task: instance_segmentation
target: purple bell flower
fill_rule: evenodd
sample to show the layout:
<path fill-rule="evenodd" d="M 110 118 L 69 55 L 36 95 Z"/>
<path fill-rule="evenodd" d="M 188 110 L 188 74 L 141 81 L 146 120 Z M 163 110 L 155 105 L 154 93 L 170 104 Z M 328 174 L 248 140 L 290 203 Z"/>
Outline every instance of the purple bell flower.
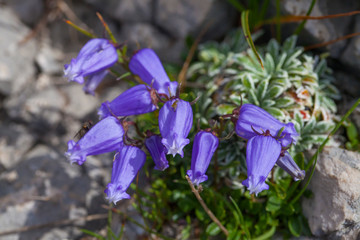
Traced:
<path fill-rule="evenodd" d="M 219 140 L 212 132 L 201 131 L 196 134 L 194 141 L 192 153 L 191 165 L 191 169 L 187 171 L 187 174 L 194 185 L 198 185 L 202 182 L 206 181 L 208 178 L 206 174 L 205 174 L 210 163 L 211 159 L 219 144 Z"/>
<path fill-rule="evenodd" d="M 112 101 L 111 102 L 107 101 L 102 104 L 98 111 L 98 116 L 99 114 L 100 119 L 113 115 L 118 116 L 126 116 L 142 114 L 150 112 L 155 111 L 157 107 L 156 105 L 156 97 L 154 91 L 156 91 L 143 84 L 142 85 L 138 85 L 131 88 L 127 90 L 121 94 Z"/>
<path fill-rule="evenodd" d="M 113 202 L 115 204 L 119 201 L 123 199 L 130 199 L 130 195 L 126 193 L 126 191 L 137 174 L 144 164 L 146 159 L 146 154 L 142 150 L 137 147 L 124 145 L 116 155 L 115 154 L 113 165 L 111 180 L 104 192 L 105 192 L 107 196 L 106 198 L 109 202 Z"/>
<path fill-rule="evenodd" d="M 123 128 L 119 120 L 114 117 L 110 116 L 100 121 L 95 125 L 77 142 L 72 140 L 68 141 L 68 151 L 64 154 L 70 161 L 72 163 L 77 162 L 80 166 L 86 161 L 86 157 L 90 155 L 96 155 L 114 151 L 118 150 L 121 146 L 123 142 L 123 138 L 124 132 Z"/>
<path fill-rule="evenodd" d="M 283 147 L 288 147 L 291 143 L 295 144 L 297 139 L 299 135 L 296 131 L 293 123 L 289 123 L 285 124 L 281 122 L 275 118 L 270 114 L 261 108 L 257 106 L 250 104 L 243 104 L 240 108 L 238 115 L 238 118 L 235 125 L 236 125 L 235 130 L 238 136 L 248 140 L 253 137 L 258 135 L 253 129 L 260 133 L 266 130 L 269 130 L 271 135 L 275 138 L 278 134 L 280 129 L 284 128 L 279 139 L 280 142 Z"/>
<path fill-rule="evenodd" d="M 175 154 L 180 154 L 182 158 L 184 156 L 183 149 L 185 145 L 189 144 L 190 140 L 186 138 L 191 130 L 193 119 L 193 114 L 191 106 L 189 102 L 179 99 L 174 99 L 166 102 L 159 112 L 159 129 L 162 136 L 163 137 L 162 142 L 167 150 L 167 154 L 172 154 L 174 158 Z"/>
<path fill-rule="evenodd" d="M 106 69 L 110 67 L 115 64 L 118 59 L 117 51 L 113 45 L 106 39 L 93 39 L 88 41 L 80 51 L 77 57 L 71 60 L 70 64 L 64 64 L 64 76 L 70 81 L 74 81 L 83 84 L 85 80 L 84 77 L 89 77 L 90 82 L 86 85 L 98 85 L 105 75 Z M 91 92 L 93 87 L 92 87 L 87 91 Z M 89 86 L 85 86 L 86 91 Z M 91 79 L 93 75 L 94 79 Z"/>
<path fill-rule="evenodd" d="M 265 182 L 268 175 L 279 157 L 281 150 L 281 144 L 277 140 L 270 136 L 257 135 L 253 137 L 247 142 L 246 155 L 247 170 L 248 178 L 241 183 L 249 189 L 250 194 L 255 193 L 256 195 L 261 191 L 269 189 L 269 186 Z"/>
<path fill-rule="evenodd" d="M 163 171 L 164 170 L 169 167 L 168 160 L 167 162 L 166 155 L 166 150 L 165 146 L 161 143 L 161 137 L 158 135 L 153 135 L 145 139 L 145 144 L 155 164 L 155 169 Z"/>
<path fill-rule="evenodd" d="M 285 152 L 281 154 L 279 159 L 277 160 L 276 164 L 284 170 L 290 175 L 292 176 L 295 181 L 302 180 L 305 178 L 305 171 L 300 169 L 291 156 L 288 152 L 289 151 L 283 151 Z"/>
<path fill-rule="evenodd" d="M 105 70 L 94 74 L 90 75 L 86 81 L 84 88 L 83 86 L 83 91 L 87 94 L 95 95 L 95 90 L 107 74 L 107 71 Z"/>
<path fill-rule="evenodd" d="M 131 59 L 129 63 L 129 67 L 132 73 L 137 75 L 146 83 L 150 85 L 156 89 L 158 93 L 165 94 L 169 96 L 175 96 L 178 83 L 176 82 L 171 82 L 163 67 L 161 62 L 155 52 L 152 49 L 146 48 L 138 51 Z M 171 94 L 168 93 L 170 89 Z"/>

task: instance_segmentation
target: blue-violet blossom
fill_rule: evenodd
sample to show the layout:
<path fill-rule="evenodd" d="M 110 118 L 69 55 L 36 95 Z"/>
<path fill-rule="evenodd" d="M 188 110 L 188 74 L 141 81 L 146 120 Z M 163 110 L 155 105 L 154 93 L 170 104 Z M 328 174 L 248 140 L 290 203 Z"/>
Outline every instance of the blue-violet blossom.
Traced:
<path fill-rule="evenodd" d="M 72 163 L 77 162 L 80 166 L 86 161 L 86 157 L 90 155 L 96 155 L 114 151 L 118 150 L 121 146 L 123 142 L 124 131 L 122 126 L 118 119 L 114 117 L 110 116 L 100 121 L 95 125 L 77 142 L 72 140 L 68 141 L 68 151 L 64 154 L 70 161 Z"/>
<path fill-rule="evenodd" d="M 291 156 L 288 152 L 289 151 L 285 151 L 280 154 L 280 158 L 277 160 L 276 164 L 284 170 L 290 175 L 292 176 L 295 181 L 302 180 L 305 178 L 305 171 L 300 169 Z"/>
<path fill-rule="evenodd" d="M 191 106 L 189 102 L 179 99 L 174 99 L 166 102 L 159 112 L 158 123 L 159 121 L 159 129 L 162 136 L 162 142 L 167 150 L 167 154 L 172 154 L 174 157 L 176 154 L 180 154 L 182 158 L 184 156 L 183 149 L 185 145 L 189 144 L 190 140 L 186 138 L 188 135 L 191 129 L 193 121 L 193 114 Z"/>
<path fill-rule="evenodd" d="M 153 92 L 156 90 L 151 89 L 147 86 L 143 84 L 132 87 L 127 90 L 110 102 L 108 101 L 104 102 L 99 109 L 98 112 L 100 119 L 113 115 L 118 116 L 126 116 L 142 114 L 150 112 L 155 111 L 157 107 L 156 105 L 156 96 Z"/>
<path fill-rule="evenodd" d="M 278 135 L 280 130 L 284 128 L 280 135 L 278 139 L 283 147 L 288 147 L 291 143 L 295 144 L 297 139 L 299 135 L 296 131 L 293 123 L 289 123 L 285 124 L 281 122 L 275 118 L 270 114 L 261 108 L 257 106 L 250 104 L 243 104 L 240 108 L 239 112 L 237 113 L 238 117 L 236 124 L 235 130 L 238 135 L 243 138 L 247 140 L 257 135 L 258 135 L 253 129 L 260 133 L 266 130 L 269 130 L 271 135 L 275 137 Z"/>
<path fill-rule="evenodd" d="M 210 163 L 211 159 L 219 144 L 219 140 L 213 133 L 205 131 L 201 131 L 196 134 L 194 141 L 192 153 L 191 165 L 191 169 L 187 171 L 187 174 L 194 185 L 198 185 L 202 182 L 206 181 L 208 178 L 206 174 L 205 174 Z"/>
<path fill-rule="evenodd" d="M 246 156 L 247 170 L 248 178 L 241 183 L 249 189 L 250 194 L 255 193 L 256 195 L 261 191 L 269 189 L 269 186 L 265 182 L 268 175 L 279 157 L 281 150 L 281 144 L 277 140 L 270 136 L 257 135 L 251 138 L 247 143 L 246 152 Z"/>
<path fill-rule="evenodd" d="M 106 39 L 92 39 L 86 43 L 80 51 L 77 57 L 71 60 L 70 64 L 64 64 L 64 76 L 70 81 L 75 81 L 83 85 L 85 77 L 89 77 L 87 85 L 84 89 L 86 91 L 93 94 L 94 87 L 96 87 L 101 81 L 105 75 L 106 69 L 112 66 L 117 61 L 118 57 L 115 47 Z"/>
<path fill-rule="evenodd" d="M 150 85 L 156 89 L 158 93 L 165 94 L 169 96 L 175 96 L 178 85 L 176 81 L 171 82 L 164 69 L 161 62 L 155 52 L 152 49 L 146 48 L 138 51 L 131 59 L 129 63 L 129 67 L 132 73 L 137 75 L 146 83 Z M 171 94 L 168 94 L 170 90 Z"/>
<path fill-rule="evenodd" d="M 162 138 L 158 135 L 153 135 L 145 139 L 145 144 L 155 164 L 155 169 L 163 171 L 164 170 L 169 166 L 168 162 L 166 158 L 166 153 L 167 151 L 165 147 L 162 143 L 161 140 Z"/>
<path fill-rule="evenodd" d="M 116 155 L 115 154 L 113 165 L 111 180 L 104 192 L 105 192 L 107 196 L 106 198 L 109 202 L 113 202 L 115 204 L 119 201 L 123 199 L 129 199 L 130 197 L 126 192 L 126 191 L 137 174 L 138 172 L 144 164 L 146 159 L 146 154 L 142 150 L 137 147 L 124 145 Z"/>

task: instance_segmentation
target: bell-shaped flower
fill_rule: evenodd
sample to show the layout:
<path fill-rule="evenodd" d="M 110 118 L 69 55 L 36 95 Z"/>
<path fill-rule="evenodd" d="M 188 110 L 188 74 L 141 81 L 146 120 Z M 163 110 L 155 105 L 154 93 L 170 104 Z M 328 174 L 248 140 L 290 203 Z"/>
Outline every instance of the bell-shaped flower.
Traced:
<path fill-rule="evenodd" d="M 104 102 L 99 109 L 98 112 L 100 119 L 113 115 L 118 116 L 126 116 L 142 114 L 150 112 L 155 111 L 157 107 L 156 105 L 156 96 L 153 92 L 156 90 L 151 89 L 147 86 L 143 84 L 132 87 L 127 90 L 110 102 L 108 101 Z"/>
<path fill-rule="evenodd" d="M 176 154 L 180 154 L 182 158 L 184 156 L 183 149 L 185 145 L 189 144 L 190 140 L 187 137 L 191 129 L 193 121 L 193 114 L 191 106 L 189 102 L 179 99 L 174 99 L 166 102 L 159 112 L 159 128 L 162 138 L 162 142 L 167 150 L 167 154 L 172 154 L 174 157 Z"/>
<path fill-rule="evenodd" d="M 75 81 L 81 84 L 85 83 L 84 82 L 84 77 L 90 77 L 95 74 L 100 74 L 100 72 L 104 72 L 108 68 L 112 66 L 118 59 L 117 51 L 113 45 L 106 39 L 93 39 L 88 41 L 80 51 L 77 57 L 71 60 L 70 64 L 66 64 L 64 67 L 64 76 L 70 81 Z M 101 79 L 98 76 L 96 79 L 97 80 Z"/>
<path fill-rule="evenodd" d="M 248 178 L 241 183 L 249 189 L 250 194 L 255 193 L 256 195 L 261 191 L 269 189 L 269 186 L 265 182 L 268 175 L 279 157 L 281 150 L 281 144 L 277 140 L 270 136 L 257 135 L 253 137 L 247 142 L 246 153 L 247 172 Z"/>
<path fill-rule="evenodd" d="M 159 92 L 157 93 L 165 94 L 169 96 L 175 96 L 178 84 L 176 81 L 172 82 L 170 80 L 164 69 L 160 60 L 156 54 L 152 49 L 146 48 L 140 50 L 134 54 L 129 63 L 129 67 L 132 73 L 138 75 L 141 79 L 141 80 L 155 88 Z"/>
<path fill-rule="evenodd" d="M 94 96 L 95 94 L 95 90 L 107 74 L 107 71 L 105 70 L 97 73 L 95 73 L 89 76 L 84 85 L 83 89 L 86 94 L 90 94 Z"/>
<path fill-rule="evenodd" d="M 115 204 L 119 201 L 123 199 L 128 199 L 131 197 L 126 192 L 126 191 L 137 174 L 144 164 L 146 159 L 146 154 L 142 150 L 137 147 L 124 145 L 116 155 L 115 155 L 113 164 L 111 180 L 104 192 L 105 192 L 107 196 L 106 198 L 109 202 L 113 202 Z"/>
<path fill-rule="evenodd" d="M 166 151 L 167 151 L 165 147 L 161 142 L 162 138 L 158 135 L 153 135 L 145 139 L 145 144 L 155 164 L 155 169 L 163 171 L 164 170 L 169 166 L 168 162 L 166 158 Z"/>
<path fill-rule="evenodd" d="M 86 157 L 90 155 L 96 155 L 114 151 L 118 150 L 122 146 L 123 140 L 124 131 L 122 126 L 118 119 L 114 117 L 110 116 L 100 121 L 95 125 L 77 142 L 72 140 L 68 141 L 68 151 L 64 154 L 70 161 L 72 163 L 77 162 L 80 166 L 86 161 Z"/>
<path fill-rule="evenodd" d="M 194 185 L 198 185 L 202 182 L 206 181 L 208 178 L 206 174 L 205 174 L 207 170 L 210 163 L 211 159 L 219 144 L 219 140 L 213 133 L 205 131 L 201 131 L 196 134 L 194 141 L 192 153 L 191 165 L 191 169 L 187 171 L 187 174 Z"/>
<path fill-rule="evenodd" d="M 270 114 L 261 108 L 257 106 L 250 104 L 243 104 L 240 108 L 237 119 L 235 129 L 237 135 L 247 140 L 261 133 L 266 130 L 269 130 L 271 135 L 274 137 L 280 137 L 278 138 L 283 147 L 288 147 L 291 143 L 295 144 L 297 139 L 299 135 L 296 131 L 293 123 L 288 123 L 286 124 L 281 122 L 275 118 Z M 258 133 L 254 132 L 257 131 Z"/>
<path fill-rule="evenodd" d="M 289 151 L 283 151 L 285 152 L 281 154 L 279 159 L 277 160 L 276 164 L 280 167 L 290 175 L 292 176 L 295 181 L 302 180 L 305 178 L 305 171 L 300 169 L 291 156 L 288 152 Z"/>

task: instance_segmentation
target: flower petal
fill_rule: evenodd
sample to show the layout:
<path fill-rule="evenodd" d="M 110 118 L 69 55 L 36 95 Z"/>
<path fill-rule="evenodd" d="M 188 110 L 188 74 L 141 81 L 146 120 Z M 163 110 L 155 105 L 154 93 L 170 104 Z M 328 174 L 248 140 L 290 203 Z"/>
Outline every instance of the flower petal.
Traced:
<path fill-rule="evenodd" d="M 160 60 L 156 54 L 152 49 L 146 48 L 138 51 L 131 59 L 129 63 L 129 67 L 132 73 L 137 75 L 146 83 L 150 85 L 156 89 L 160 93 L 165 94 L 169 96 L 175 96 L 177 87 L 178 86 L 177 82 L 171 82 L 164 69 Z M 171 94 L 168 93 L 170 89 Z"/>
<path fill-rule="evenodd" d="M 247 143 L 246 156 L 247 170 L 248 178 L 241 183 L 248 188 L 251 194 L 253 193 L 257 194 L 262 191 L 268 189 L 268 185 L 264 182 L 279 157 L 281 150 L 281 144 L 271 136 L 258 135 L 250 139 Z"/>
<path fill-rule="evenodd" d="M 214 135 L 211 132 L 201 131 L 196 134 L 193 145 L 191 165 L 191 169 L 187 171 L 187 175 L 188 175 L 193 184 L 198 185 L 202 182 L 206 181 L 208 177 L 207 178 L 206 172 L 210 163 L 212 157 L 217 148 L 219 143 L 219 139 Z"/>
<path fill-rule="evenodd" d="M 114 151 L 119 149 L 122 146 L 124 130 L 120 122 L 114 117 L 107 117 L 99 122 L 94 126 L 77 142 L 70 140 L 68 143 L 68 150 L 65 154 L 71 163 L 76 162 L 81 166 L 85 161 L 87 156 L 92 155 L 96 155 Z"/>
<path fill-rule="evenodd" d="M 110 102 L 107 101 L 103 103 L 98 111 L 98 116 L 99 114 L 100 119 L 113 115 L 118 116 L 126 116 L 142 114 L 154 111 L 156 110 L 156 106 L 153 104 L 150 93 L 150 89 L 146 85 L 142 84 L 143 85 L 138 85 L 131 88 L 127 90 Z"/>
<path fill-rule="evenodd" d="M 130 197 L 126 192 L 126 191 L 137 174 L 144 164 L 146 159 L 146 154 L 140 149 L 136 147 L 124 145 L 116 155 L 113 164 L 112 174 L 111 181 L 107 186 L 105 192 L 107 196 L 106 198 L 109 202 L 113 202 L 115 204 L 119 201 L 123 199 L 129 199 Z"/>

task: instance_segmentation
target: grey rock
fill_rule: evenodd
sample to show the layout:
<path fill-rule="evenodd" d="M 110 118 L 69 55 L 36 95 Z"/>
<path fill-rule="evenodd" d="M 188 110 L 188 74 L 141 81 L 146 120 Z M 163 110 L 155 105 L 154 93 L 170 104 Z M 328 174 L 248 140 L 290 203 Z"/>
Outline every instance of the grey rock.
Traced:
<path fill-rule="evenodd" d="M 65 95 L 66 99 L 66 104 L 63 109 L 65 113 L 74 117 L 78 119 L 83 119 L 89 114 L 96 113 L 97 108 L 100 107 L 101 103 L 98 98 L 94 97 L 95 96 L 85 94 L 82 88 L 83 86 L 76 83 L 70 83 L 61 87 L 61 92 Z"/>
<path fill-rule="evenodd" d="M 0 126 L 0 133 L 1 131 L 0 140 L 0 165 L 4 166 L 6 170 L 12 168 L 15 166 L 22 160 L 24 155 L 34 144 L 36 140 L 36 136 L 29 131 L 26 127 L 15 123 L 4 122 Z"/>
<path fill-rule="evenodd" d="M 44 13 L 45 8 L 44 3 L 46 1 L 40 0 L 29 0 L 25 1 L 21 0 L 5 0 L 5 4 L 6 2 L 14 11 L 20 19 L 20 20 L 26 24 L 31 26 L 35 26 L 37 24 L 41 17 Z"/>
<path fill-rule="evenodd" d="M 358 79 L 354 76 L 340 70 L 336 70 L 338 71 L 334 71 L 335 81 L 335 83 L 337 87 L 343 94 L 342 98 L 345 98 L 349 96 L 355 97 L 355 98 L 359 96 L 360 90 L 360 82 L 358 77 Z"/>
<path fill-rule="evenodd" d="M 360 181 L 360 155 L 357 153 L 336 148 L 327 148 L 319 157 L 315 172 L 308 188 L 313 192 L 313 198 L 308 199 L 304 198 L 302 202 L 303 210 L 304 215 L 308 218 L 310 228 L 312 233 L 318 237 L 324 237 L 330 235 L 341 237 L 335 239 L 356 239 L 359 233 L 359 229 L 354 227 L 360 223 L 360 189 L 358 185 Z"/>
<path fill-rule="evenodd" d="M 9 8 L 3 7 L 5 8 L 0 8 L 0 35 L 2 36 L 0 39 L 0 93 L 7 95 L 21 92 L 28 84 L 32 84 L 34 82 L 36 69 L 34 64 L 34 60 L 37 49 L 37 44 L 34 39 L 30 39 L 26 42 L 22 44 L 18 44 L 26 37 L 30 30 L 23 24 L 19 20 Z"/>
<path fill-rule="evenodd" d="M 152 17 L 152 6 L 153 0 L 120 0 L 122 1 L 112 0 L 101 1 L 95 0 L 86 0 L 86 1 L 102 11 L 107 16 L 122 22 L 150 22 Z"/>
<path fill-rule="evenodd" d="M 308 20 L 304 28 L 304 32 L 300 36 L 299 40 L 301 45 L 311 45 L 317 43 L 321 43 L 336 39 L 349 33 L 352 33 L 351 24 L 352 17 L 341 17 L 343 18 L 315 20 Z M 333 14 L 349 12 L 359 7 L 359 2 L 355 0 L 346 2 L 346 4 L 340 0 L 327 0 L 325 1 L 317 1 L 312 11 L 311 16 L 323 16 Z M 288 0 L 284 0 L 281 5 L 283 15 L 305 15 L 311 3 L 311 0 L 300 1 Z M 327 46 L 326 48 L 330 53 L 332 57 L 339 57 L 346 45 L 346 41 L 341 41 Z M 292 28 L 288 33 L 292 33 L 296 28 Z"/>
<path fill-rule="evenodd" d="M 50 47 L 49 44 L 43 44 L 40 48 L 39 52 L 36 57 L 36 62 L 40 68 L 41 72 L 47 74 L 62 74 L 63 70 L 63 66 L 61 63 L 63 60 L 63 54 L 59 51 Z"/>
<path fill-rule="evenodd" d="M 184 39 L 187 35 L 191 33 L 193 34 L 198 32 L 209 23 L 214 26 L 222 26 L 215 29 L 217 34 L 223 34 L 231 25 L 232 20 L 234 16 L 235 18 L 234 9 L 228 7 L 230 6 L 225 2 L 216 0 L 183 0 L 179 1 L 173 0 L 158 0 L 156 5 L 155 22 L 160 28 L 166 31 L 175 38 Z"/>
<path fill-rule="evenodd" d="M 67 102 L 65 96 L 59 92 L 59 90 L 53 86 L 50 86 L 38 92 L 35 88 L 30 88 L 25 91 L 20 95 L 12 95 L 5 103 L 5 107 L 7 111 L 11 118 L 18 119 L 29 122 L 37 127 L 40 123 L 42 128 L 45 128 L 45 124 L 49 126 L 58 122 L 61 120 L 61 116 L 60 111 L 64 109 Z"/>
<path fill-rule="evenodd" d="M 355 37 L 351 39 L 350 39 L 345 50 L 341 56 L 341 61 L 351 68 L 354 71 L 359 74 L 360 74 L 360 68 L 359 70 L 360 62 L 360 39 L 359 37 Z M 352 33 L 359 32 L 360 32 L 360 16 L 356 16 L 355 21 L 356 22 L 355 27 Z"/>
<path fill-rule="evenodd" d="M 67 227 L 60 224 L 7 236 L 3 239 L 51 239 L 51 236 L 60 236 L 64 239 L 76 239 L 82 234 L 77 228 L 77 226 L 85 228 L 87 223 L 83 221 L 79 221 L 80 218 L 89 214 L 106 213 L 106 210 L 100 209 L 101 204 L 105 204 L 103 193 L 104 188 L 93 181 L 85 174 L 80 166 L 76 165 L 71 165 L 62 154 L 44 145 L 38 145 L 24 157 L 24 161 L 18 164 L 14 169 L 16 180 L 9 176 L 3 177 L 7 173 L 0 174 L 0 232 L 19 228 L 21 227 L 53 223 L 69 219 L 75 220 L 72 225 Z M 94 224 L 106 224 L 106 221 L 98 221 Z M 60 230 L 51 229 L 55 227 Z"/>
<path fill-rule="evenodd" d="M 175 62 L 179 61 L 180 53 L 184 48 L 184 44 L 183 40 L 179 40 L 171 39 L 164 34 L 158 30 L 152 25 L 147 23 L 136 23 L 132 24 L 128 24 L 123 27 L 120 35 L 120 39 L 127 42 L 129 47 L 130 56 L 132 51 L 138 50 L 138 45 L 142 48 L 149 47 L 155 50 L 161 60 L 165 60 L 171 62 Z"/>

